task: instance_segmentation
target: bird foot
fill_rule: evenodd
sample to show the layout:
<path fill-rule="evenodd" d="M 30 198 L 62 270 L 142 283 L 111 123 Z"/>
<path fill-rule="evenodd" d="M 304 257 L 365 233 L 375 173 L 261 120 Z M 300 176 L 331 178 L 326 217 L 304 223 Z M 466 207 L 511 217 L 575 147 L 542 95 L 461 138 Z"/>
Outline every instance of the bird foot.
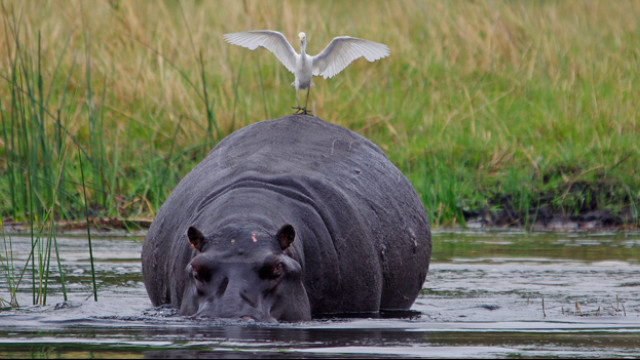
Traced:
<path fill-rule="evenodd" d="M 296 109 L 296 112 L 293 113 L 296 115 L 302 114 L 307 115 L 312 113 L 305 108 L 302 108 L 298 106 L 299 107 L 292 107 L 292 109 Z"/>

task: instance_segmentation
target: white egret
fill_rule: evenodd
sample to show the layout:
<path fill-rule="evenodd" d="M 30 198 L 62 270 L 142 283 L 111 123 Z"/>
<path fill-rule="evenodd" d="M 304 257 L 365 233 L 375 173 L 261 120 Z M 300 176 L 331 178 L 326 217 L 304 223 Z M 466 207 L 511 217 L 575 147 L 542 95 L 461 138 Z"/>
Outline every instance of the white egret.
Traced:
<path fill-rule="evenodd" d="M 370 62 L 389 56 L 390 52 L 386 45 L 371 41 L 347 36 L 335 37 L 323 51 L 314 56 L 306 55 L 306 35 L 303 31 L 299 33 L 300 47 L 300 54 L 297 53 L 281 32 L 266 30 L 253 31 L 224 34 L 223 37 L 227 42 L 253 50 L 261 46 L 272 52 L 288 70 L 296 76 L 292 84 L 296 90 L 297 107 L 293 107 L 299 113 L 308 114 L 307 107 L 310 87 L 314 85 L 311 80 L 312 76 L 322 76 L 326 79 L 334 76 L 346 68 L 350 63 L 359 58 L 363 57 Z M 304 108 L 300 106 L 297 91 L 307 89 L 307 96 Z"/>

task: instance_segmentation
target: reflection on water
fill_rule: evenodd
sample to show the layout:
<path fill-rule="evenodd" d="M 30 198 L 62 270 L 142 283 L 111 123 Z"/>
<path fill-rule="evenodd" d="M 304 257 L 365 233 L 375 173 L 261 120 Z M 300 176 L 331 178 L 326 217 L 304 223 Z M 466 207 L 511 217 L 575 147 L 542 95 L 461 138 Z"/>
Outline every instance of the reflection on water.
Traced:
<path fill-rule="evenodd" d="M 53 268 L 47 307 L 28 306 L 32 300 L 28 272 L 17 296 L 22 308 L 0 312 L 0 357 L 87 357 L 91 356 L 200 357 L 439 357 L 444 358 L 529 357 L 619 357 L 638 356 L 640 349 L 640 233 L 589 234 L 585 233 L 443 232 L 434 234 L 433 261 L 423 291 L 410 312 L 383 314 L 374 318 L 326 318 L 298 324 L 250 324 L 227 320 L 210 320 L 179 317 L 171 308 L 152 308 L 143 286 L 140 271 L 140 251 L 143 237 L 101 237 L 93 240 L 99 301 L 92 301 L 89 258 L 85 238 L 69 236 L 58 238 L 63 270 L 70 299 L 63 306 L 57 267 Z M 30 249 L 30 239 L 18 236 L 11 236 L 15 264 L 24 264 Z M 0 276 L 0 298 L 9 297 L 4 272 Z"/>

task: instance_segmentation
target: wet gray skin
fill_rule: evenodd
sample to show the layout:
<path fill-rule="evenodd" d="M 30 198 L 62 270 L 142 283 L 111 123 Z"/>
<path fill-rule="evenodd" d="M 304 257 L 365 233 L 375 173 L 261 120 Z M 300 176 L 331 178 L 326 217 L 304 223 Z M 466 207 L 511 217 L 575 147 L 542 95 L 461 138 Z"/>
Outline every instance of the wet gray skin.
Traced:
<path fill-rule="evenodd" d="M 218 239 L 209 239 L 193 225 L 187 232 L 188 240 L 197 253 L 185 268 L 187 281 L 179 314 L 215 318 L 238 318 L 250 321 L 268 322 L 310 320 L 311 316 L 310 307 L 302 279 L 302 269 L 299 263 L 285 253 L 295 238 L 295 229 L 290 225 L 286 224 L 274 235 L 246 231 L 228 230 L 222 235 L 217 235 Z M 232 244 L 224 248 L 215 247 L 221 243 Z"/>
<path fill-rule="evenodd" d="M 261 321 L 302 321 L 334 314 L 376 314 L 382 311 L 407 311 L 418 296 L 427 275 L 431 250 L 430 228 L 424 205 L 409 181 L 376 145 L 354 132 L 311 116 L 287 116 L 250 125 L 226 137 L 179 182 L 158 212 L 145 238 L 141 256 L 143 277 L 149 297 L 154 306 L 170 305 L 186 316 L 205 316 L 213 318 L 246 318 Z"/>

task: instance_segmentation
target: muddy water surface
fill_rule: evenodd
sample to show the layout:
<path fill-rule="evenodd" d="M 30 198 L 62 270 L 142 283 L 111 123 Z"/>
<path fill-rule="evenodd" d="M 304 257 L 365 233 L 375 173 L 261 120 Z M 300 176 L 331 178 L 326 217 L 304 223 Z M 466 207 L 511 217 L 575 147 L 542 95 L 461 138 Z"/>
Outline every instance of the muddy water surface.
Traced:
<path fill-rule="evenodd" d="M 436 232 L 434 236 L 434 252 L 430 271 L 421 294 L 410 312 L 386 314 L 376 318 L 330 318 L 295 324 L 262 324 L 182 318 L 169 308 L 153 308 L 146 294 L 140 272 L 140 252 L 143 236 L 104 236 L 93 239 L 99 302 L 93 301 L 87 240 L 80 236 L 58 236 L 58 246 L 69 299 L 64 305 L 57 268 L 53 264 L 46 306 L 32 306 L 31 274 L 26 272 L 18 293 L 19 309 L 0 311 L 0 358 L 25 357 L 280 357 L 420 357 L 440 358 L 535 357 L 640 357 L 640 233 L 598 233 Z M 21 269 L 30 251 L 30 238 L 15 235 L 10 237 L 15 267 Z M 8 284 L 3 268 L 0 277 L 0 298 L 9 299 Z M 0 242 L 4 266 L 8 256 Z"/>

